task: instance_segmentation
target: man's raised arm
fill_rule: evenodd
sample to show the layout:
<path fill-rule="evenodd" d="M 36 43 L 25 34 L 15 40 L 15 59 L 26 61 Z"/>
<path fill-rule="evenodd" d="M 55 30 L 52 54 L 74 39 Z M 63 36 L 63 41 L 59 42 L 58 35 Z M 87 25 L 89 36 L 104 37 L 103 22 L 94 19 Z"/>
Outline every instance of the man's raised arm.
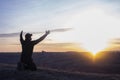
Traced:
<path fill-rule="evenodd" d="M 46 36 L 50 33 L 49 29 L 47 32 L 46 30 L 46 33 L 38 39 L 33 41 L 34 44 L 36 44 L 40 42 L 46 38 Z"/>
<path fill-rule="evenodd" d="M 22 43 L 24 41 L 22 36 L 23 32 L 24 31 L 21 31 L 20 36 L 20 42 Z"/>

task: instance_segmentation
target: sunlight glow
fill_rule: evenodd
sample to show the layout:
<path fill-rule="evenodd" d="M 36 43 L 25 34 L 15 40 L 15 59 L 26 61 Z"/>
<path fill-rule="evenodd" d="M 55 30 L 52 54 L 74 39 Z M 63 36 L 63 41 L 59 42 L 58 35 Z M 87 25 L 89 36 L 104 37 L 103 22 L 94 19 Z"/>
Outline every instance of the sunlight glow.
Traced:
<path fill-rule="evenodd" d="M 98 52 L 102 50 L 106 47 L 107 47 L 108 43 L 109 40 L 113 38 L 119 37 L 119 29 L 118 29 L 120 25 L 119 20 L 120 22 L 120 19 L 115 17 L 115 16 L 107 14 L 105 11 L 105 9 L 100 7 L 101 6 L 92 6 L 88 8 L 87 8 L 84 10 L 76 13 L 76 11 L 72 16 L 71 14 L 71 19 L 68 18 L 67 22 L 63 25 L 66 26 L 72 26 L 73 30 L 71 31 L 66 32 L 64 33 L 56 34 L 51 37 L 57 41 L 68 42 L 72 42 L 77 43 L 82 47 L 88 51 L 92 52 L 94 56 L 97 52 Z M 113 31 L 114 30 L 117 32 L 113 33 Z"/>
<path fill-rule="evenodd" d="M 79 34 L 78 40 L 82 43 L 83 43 L 83 47 L 87 50 L 93 53 L 94 56 L 98 51 L 102 50 L 107 46 L 107 42 L 112 38 L 115 37 L 119 37 L 119 35 L 118 34 L 114 34 L 112 33 L 113 29 L 116 29 L 114 28 L 118 29 L 118 25 L 117 25 L 120 20 L 115 19 L 114 17 L 109 15 L 104 12 L 104 9 L 99 8 L 94 6 L 95 7 L 92 7 L 82 13 L 78 16 L 77 20 L 80 22 L 79 27 L 75 27 L 76 29 L 75 33 L 76 32 L 79 32 L 76 34 Z M 118 33 L 117 31 L 119 30 L 116 30 L 116 33 Z"/>
<path fill-rule="evenodd" d="M 111 16 L 105 13 L 104 9 L 99 8 L 94 6 L 95 7 L 92 7 L 84 12 L 83 13 L 79 18 L 83 17 L 82 18 L 82 20 L 78 20 L 83 24 L 79 25 L 83 27 L 81 29 L 83 30 L 78 29 L 80 28 L 78 27 L 75 28 L 79 31 L 78 32 L 81 36 L 83 35 L 85 36 L 81 39 L 79 40 L 83 43 L 83 47 L 94 54 L 92 55 L 94 55 L 99 51 L 103 50 L 106 46 L 107 48 L 107 44 L 108 42 L 111 38 L 119 37 L 118 31 L 119 32 L 117 29 L 118 29 L 118 25 L 116 24 L 119 24 L 120 26 L 119 22 L 120 20 L 115 19 L 115 17 L 113 16 Z M 117 33 L 113 33 L 113 30 L 117 31 L 115 32 Z"/>

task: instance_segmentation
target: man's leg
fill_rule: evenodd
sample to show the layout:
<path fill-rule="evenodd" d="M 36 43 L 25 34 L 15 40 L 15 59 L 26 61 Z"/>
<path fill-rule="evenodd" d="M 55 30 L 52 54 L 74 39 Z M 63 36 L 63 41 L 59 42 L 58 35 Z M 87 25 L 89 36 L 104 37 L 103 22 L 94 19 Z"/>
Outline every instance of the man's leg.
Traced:
<path fill-rule="evenodd" d="M 21 71 L 24 70 L 25 70 L 25 64 L 21 62 L 18 62 L 17 65 L 17 70 Z"/>
<path fill-rule="evenodd" d="M 36 71 L 37 69 L 37 68 L 34 62 L 32 61 L 33 62 L 29 62 L 28 67 L 28 69 L 32 71 Z"/>
<path fill-rule="evenodd" d="M 34 71 L 38 70 L 37 69 L 37 68 L 34 62 L 32 62 L 31 66 L 31 70 Z"/>

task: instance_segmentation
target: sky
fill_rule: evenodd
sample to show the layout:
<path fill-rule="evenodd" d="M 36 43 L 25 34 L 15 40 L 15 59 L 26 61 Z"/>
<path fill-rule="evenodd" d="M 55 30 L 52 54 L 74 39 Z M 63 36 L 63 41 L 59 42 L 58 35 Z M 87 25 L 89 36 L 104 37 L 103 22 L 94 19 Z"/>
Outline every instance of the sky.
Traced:
<path fill-rule="evenodd" d="M 119 48 L 120 40 L 120 0 L 0 0 L 0 28 L 0 52 L 20 52 L 21 50 L 21 46 L 19 40 L 19 34 L 23 29 L 24 34 L 28 32 L 33 33 L 33 37 L 32 35 L 33 40 L 37 39 L 38 38 L 44 34 L 46 30 L 50 30 L 51 32 L 46 38 L 46 39 L 37 45 L 35 47 L 34 51 L 39 52 L 43 50 L 48 51 L 61 51 L 59 52 L 68 51 L 89 51 L 95 53 L 102 50 L 108 50 L 117 49 Z"/>

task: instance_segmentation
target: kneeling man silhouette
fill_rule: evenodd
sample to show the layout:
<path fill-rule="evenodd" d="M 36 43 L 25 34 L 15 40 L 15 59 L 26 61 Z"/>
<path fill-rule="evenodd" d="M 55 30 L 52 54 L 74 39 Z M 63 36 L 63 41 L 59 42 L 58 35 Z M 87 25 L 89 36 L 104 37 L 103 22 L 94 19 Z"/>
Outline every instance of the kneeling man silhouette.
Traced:
<path fill-rule="evenodd" d="M 50 32 L 51 31 L 46 31 L 46 33 L 42 36 L 36 40 L 33 40 L 33 42 L 31 36 L 33 35 L 29 33 L 26 33 L 25 37 L 25 41 L 22 36 L 23 32 L 24 31 L 21 31 L 20 36 L 20 40 L 22 47 L 22 51 L 20 59 L 20 62 L 18 62 L 17 67 L 18 70 L 29 70 L 33 71 L 37 70 L 37 68 L 34 62 L 33 61 L 32 57 L 34 46 L 46 38 L 46 37 Z"/>

